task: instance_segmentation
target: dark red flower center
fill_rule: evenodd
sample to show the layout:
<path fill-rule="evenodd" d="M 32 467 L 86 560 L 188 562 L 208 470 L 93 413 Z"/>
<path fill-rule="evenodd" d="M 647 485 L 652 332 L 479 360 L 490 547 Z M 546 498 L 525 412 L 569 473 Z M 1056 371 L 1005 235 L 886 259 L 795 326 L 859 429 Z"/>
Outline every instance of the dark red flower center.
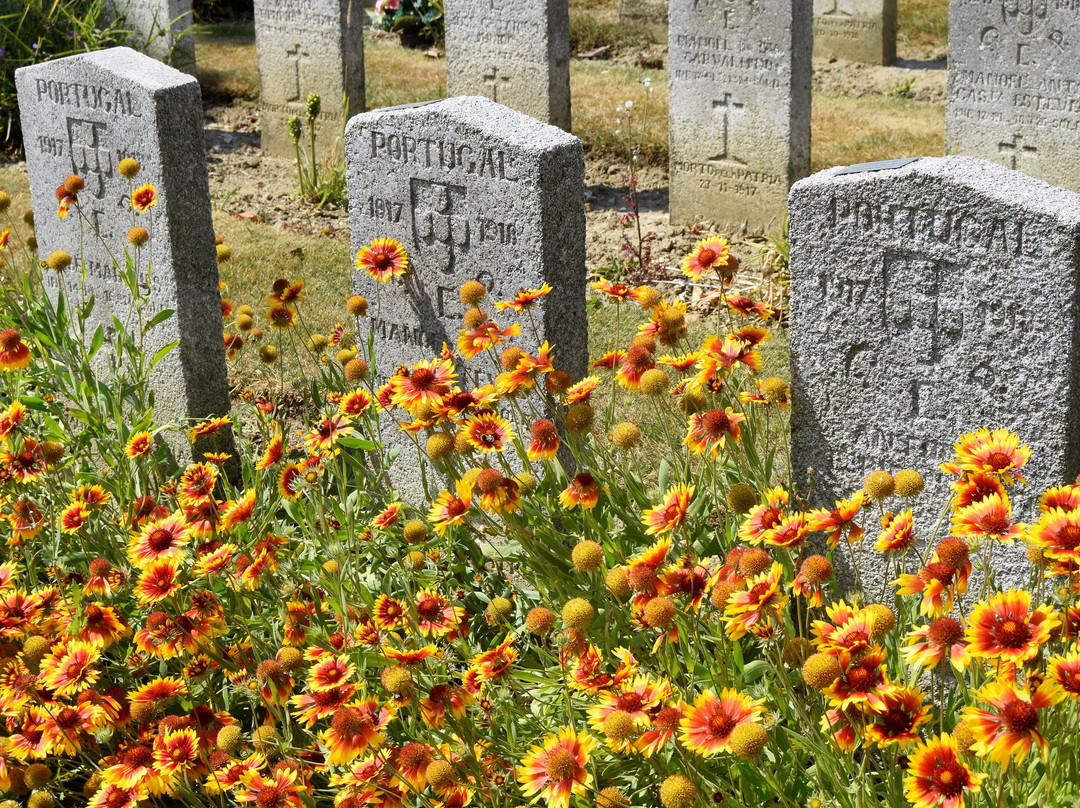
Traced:
<path fill-rule="evenodd" d="M 1009 468 L 1012 464 L 1012 459 L 1010 455 L 1002 452 L 992 452 L 987 458 L 987 463 L 993 470 L 998 471 Z"/>
<path fill-rule="evenodd" d="M 1000 510 L 994 510 L 984 515 L 980 521 L 980 527 L 986 534 L 993 535 L 999 535 L 1005 532 L 1009 529 L 1011 523 L 1007 512 Z"/>
<path fill-rule="evenodd" d="M 1028 702 L 1021 700 L 1017 700 L 1005 706 L 1001 713 L 1002 722 L 1009 731 L 1023 733 L 1033 731 L 1038 725 L 1039 718 L 1037 710 Z"/>
<path fill-rule="evenodd" d="M 1024 647 L 1033 635 L 1031 629 L 1027 623 L 1012 619 L 998 621 L 997 625 L 992 630 L 992 634 L 996 642 L 1000 647 L 1008 649 L 1018 649 Z"/>
<path fill-rule="evenodd" d="M 656 716 L 653 721 L 654 726 L 661 731 L 674 731 L 679 725 L 682 717 L 682 713 L 678 708 L 672 707 L 668 707 L 661 710 Z"/>
<path fill-rule="evenodd" d="M 375 252 L 371 259 L 373 266 L 380 271 L 384 271 L 391 267 L 394 263 L 393 258 L 391 255 L 385 252 Z"/>
<path fill-rule="evenodd" d="M 730 418 L 724 410 L 720 409 L 714 409 L 705 413 L 702 417 L 701 423 L 704 431 L 712 437 L 716 437 L 728 430 L 730 426 Z"/>
<path fill-rule="evenodd" d="M 355 708 L 348 707 L 337 710 L 331 722 L 331 727 L 339 737 L 347 739 L 362 733 L 372 726 L 370 719 Z"/>
<path fill-rule="evenodd" d="M 147 545 L 154 553 L 160 553 L 172 547 L 174 536 L 170 530 L 162 527 L 155 527 L 150 530 L 147 535 Z"/>
<path fill-rule="evenodd" d="M 1080 545 L 1080 525 L 1072 525 L 1070 524 L 1061 530 L 1058 537 L 1057 544 L 1061 547 L 1071 550 L 1077 549 Z"/>
<path fill-rule="evenodd" d="M 9 352 L 17 348 L 21 340 L 20 333 L 14 329 L 5 329 L 0 332 L 0 350 Z"/>
<path fill-rule="evenodd" d="M 698 262 L 701 266 L 708 267 L 716 260 L 717 254 L 714 250 L 707 248 L 701 250 L 698 256 Z"/>
<path fill-rule="evenodd" d="M 430 368 L 416 368 L 409 377 L 412 387 L 417 390 L 424 391 L 431 390 L 436 381 L 436 375 Z"/>
<path fill-rule="evenodd" d="M 941 763 L 933 775 L 933 789 L 939 794 L 947 798 L 954 798 L 960 795 L 967 783 L 967 774 L 962 765 L 955 761 Z"/>
<path fill-rule="evenodd" d="M 446 507 L 447 516 L 451 519 L 458 517 L 465 513 L 468 509 L 468 507 L 462 499 L 453 498 L 448 503 Z"/>
<path fill-rule="evenodd" d="M 851 690 L 859 692 L 865 691 L 870 686 L 873 676 L 865 667 L 857 666 L 850 669 L 847 673 L 845 678 Z"/>
<path fill-rule="evenodd" d="M 255 804 L 259 808 L 282 808 L 287 805 L 288 795 L 284 790 L 276 786 L 267 786 L 260 790 L 256 798 Z"/>
<path fill-rule="evenodd" d="M 442 610 L 442 605 L 437 599 L 430 597 L 423 597 L 417 604 L 417 609 L 418 615 L 422 620 L 429 621 L 433 620 L 438 617 Z"/>
<path fill-rule="evenodd" d="M 945 648 L 960 641 L 964 635 L 964 630 L 962 624 L 953 618 L 943 617 L 935 620 L 930 624 L 927 634 L 927 639 L 938 648 Z"/>
<path fill-rule="evenodd" d="M 617 703 L 617 709 L 627 712 L 635 712 L 641 710 L 643 703 L 639 694 L 633 691 L 618 695 Z"/>
<path fill-rule="evenodd" d="M 929 581 L 936 580 L 945 585 L 951 584 L 956 571 L 952 565 L 941 562 L 930 562 L 924 569 L 924 580 Z"/>
<path fill-rule="evenodd" d="M 131 769 L 136 769 L 142 767 L 150 768 L 153 764 L 153 754 L 152 750 L 144 746 L 135 746 L 125 753 L 123 761 L 125 765 Z"/>
<path fill-rule="evenodd" d="M 736 727 L 738 722 L 732 717 L 722 713 L 718 713 L 709 719 L 708 724 L 708 729 L 711 736 L 715 738 L 726 739 Z"/>
<path fill-rule="evenodd" d="M 899 709 L 890 710 L 879 718 L 881 726 L 885 729 L 885 733 L 887 737 L 894 737 L 908 732 L 911 730 L 913 722 L 913 716 L 905 710 Z"/>

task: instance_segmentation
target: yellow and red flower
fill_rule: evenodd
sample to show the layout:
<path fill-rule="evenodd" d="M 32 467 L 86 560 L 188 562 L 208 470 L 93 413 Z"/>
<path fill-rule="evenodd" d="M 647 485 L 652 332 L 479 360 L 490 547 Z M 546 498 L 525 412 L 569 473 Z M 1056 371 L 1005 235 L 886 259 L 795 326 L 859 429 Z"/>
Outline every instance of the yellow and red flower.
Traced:
<path fill-rule="evenodd" d="M 1065 694 L 1069 698 L 1075 701 L 1080 701 L 1080 645 L 1074 644 L 1070 650 L 1062 656 L 1056 656 L 1050 659 L 1048 665 L 1048 672 L 1051 679 Z"/>
<path fill-rule="evenodd" d="M 135 459 L 145 454 L 152 448 L 152 437 L 150 433 L 146 431 L 141 431 L 132 434 L 124 448 L 124 454 L 130 459 Z"/>
<path fill-rule="evenodd" d="M 835 548 L 846 531 L 848 544 L 858 543 L 863 538 L 863 528 L 854 521 L 864 505 L 868 502 L 865 491 L 860 489 L 845 500 L 837 500 L 833 509 L 823 508 L 811 511 L 807 516 L 807 525 L 810 532 L 826 532 L 829 546 Z"/>
<path fill-rule="evenodd" d="M 596 506 L 602 489 L 591 474 L 587 472 L 582 472 L 574 477 L 570 484 L 559 496 L 559 501 L 563 508 L 571 509 L 579 504 L 584 510 L 590 510 Z"/>
<path fill-rule="evenodd" d="M 764 710 L 764 700 L 754 700 L 732 689 L 725 688 L 718 697 L 711 689 L 701 693 L 680 721 L 680 741 L 687 748 L 699 755 L 709 757 L 722 752 L 731 752 L 730 737 L 735 728 L 745 723 L 760 723 L 760 717 Z"/>
<path fill-rule="evenodd" d="M 509 634 L 501 642 L 492 648 L 473 657 L 472 665 L 478 672 L 481 681 L 487 681 L 501 678 L 507 674 L 519 657 L 519 652 L 512 647 L 513 636 Z"/>
<path fill-rule="evenodd" d="M 1026 482 L 1020 471 L 1031 458 L 1031 450 L 1026 444 L 1021 446 L 1019 437 L 1004 428 L 998 428 L 991 431 L 985 427 L 962 436 L 954 446 L 955 456 L 955 464 L 962 470 L 968 472 L 981 472 L 997 476 L 1006 484 L 1010 484 L 1015 480 Z"/>
<path fill-rule="evenodd" d="M 514 439 L 515 435 L 508 421 L 496 413 L 490 410 L 483 410 L 469 418 L 463 425 L 467 442 L 476 449 L 484 453 L 495 452 L 500 452 Z"/>
<path fill-rule="evenodd" d="M 987 774 L 976 774 L 961 760 L 955 740 L 947 733 L 922 743 L 908 759 L 904 783 L 907 798 L 914 808 L 963 808 L 965 793 L 978 793 Z"/>
<path fill-rule="evenodd" d="M 1080 506 L 1067 511 L 1061 507 L 1054 507 L 1045 511 L 1036 522 L 1029 527 L 1026 536 L 1028 543 L 1035 547 L 1042 549 L 1046 557 L 1057 561 L 1080 563 Z"/>
<path fill-rule="evenodd" d="M 283 437 L 281 431 L 276 431 L 268 443 L 264 452 L 254 467 L 258 470 L 264 470 L 275 464 L 282 458 L 284 451 Z"/>
<path fill-rule="evenodd" d="M 689 417 L 687 434 L 683 442 L 696 455 L 701 455 L 708 449 L 709 459 L 715 459 L 729 437 L 734 443 L 740 439 L 740 423 L 746 420 L 746 416 L 728 409 L 713 409 L 703 413 L 694 413 Z"/>
<path fill-rule="evenodd" d="M 359 250 L 354 263 L 357 269 L 366 273 L 378 282 L 389 282 L 392 278 L 404 275 L 409 265 L 409 259 L 403 244 L 391 238 L 378 238 Z"/>
<path fill-rule="evenodd" d="M 915 664 L 928 669 L 936 667 L 947 654 L 951 664 L 958 670 L 963 670 L 967 667 L 968 658 L 966 654 L 967 645 L 964 640 L 965 630 L 961 622 L 951 617 L 939 617 L 928 625 L 920 627 L 909 633 L 905 645 L 901 650 L 907 664 Z"/>
<path fill-rule="evenodd" d="M 511 301 L 501 301 L 495 303 L 495 308 L 500 311 L 511 309 L 520 314 L 530 308 L 539 300 L 553 290 L 549 284 L 545 283 L 538 289 L 530 289 L 520 288 Z"/>
<path fill-rule="evenodd" d="M 96 666 L 101 651 L 91 643 L 81 640 L 69 640 L 65 645 L 55 648 L 41 660 L 42 682 L 59 697 L 73 696 L 90 687 L 98 680 L 101 672 Z"/>
<path fill-rule="evenodd" d="M 157 195 L 154 185 L 147 183 L 135 189 L 131 195 L 131 207 L 139 213 L 145 213 L 157 203 Z"/>
<path fill-rule="evenodd" d="M 422 636 L 444 637 L 458 629 L 466 616 L 463 608 L 452 605 L 445 597 L 434 591 L 423 587 L 416 597 L 415 604 L 418 620 L 417 629 Z"/>
<path fill-rule="evenodd" d="M 887 512 L 882 520 L 883 528 L 874 546 L 876 551 L 902 553 L 912 546 L 915 541 L 913 513 L 911 509 L 906 509 L 897 515 Z"/>
<path fill-rule="evenodd" d="M 770 569 L 747 581 L 745 590 L 736 591 L 728 599 L 725 609 L 726 632 L 731 639 L 739 639 L 749 632 L 759 636 L 765 636 L 771 629 L 775 619 L 788 600 L 788 596 L 784 593 L 782 565 L 774 561 Z"/>
<path fill-rule="evenodd" d="M 662 534 L 678 528 L 684 521 L 692 498 L 695 492 L 695 486 L 691 484 L 679 483 L 667 490 L 661 502 L 656 506 L 645 511 L 642 517 L 642 522 L 646 528 L 646 535 Z"/>
<path fill-rule="evenodd" d="M 1064 693 L 1054 680 L 1046 680 L 1032 693 L 1004 682 L 990 682 L 973 695 L 994 709 L 989 711 L 974 707 L 965 707 L 962 711 L 962 718 L 970 727 L 975 740 L 970 749 L 980 757 L 988 757 L 1004 767 L 1013 759 L 1022 762 L 1030 752 L 1033 744 L 1038 746 L 1045 757 L 1048 745 L 1046 739 L 1039 730 L 1042 711 L 1064 699 Z"/>
<path fill-rule="evenodd" d="M 155 767 L 158 774 L 168 776 L 181 775 L 196 765 L 199 760 L 199 747 L 198 740 L 195 730 L 190 728 L 181 728 L 174 731 L 161 734 L 155 741 L 154 758 Z"/>
<path fill-rule="evenodd" d="M 484 351 L 506 342 L 512 337 L 518 336 L 522 333 L 519 323 L 514 323 L 501 330 L 496 323 L 488 321 L 471 330 L 465 329 L 459 330 L 457 345 L 459 351 L 466 360 L 471 360 Z"/>
<path fill-rule="evenodd" d="M 259 808 L 270 805 L 274 808 L 300 808 L 304 804 L 301 795 L 306 789 L 304 783 L 299 781 L 297 770 L 288 766 L 279 766 L 274 769 L 272 777 L 266 777 L 256 768 L 245 768 L 240 776 L 240 786 L 233 791 L 234 798 L 240 803 L 252 803 Z"/>
<path fill-rule="evenodd" d="M 1034 658 L 1042 644 L 1048 641 L 1054 629 L 1060 626 L 1060 619 L 1050 606 L 1041 606 L 1031 610 L 1031 595 L 1027 591 L 1010 589 L 1006 592 L 994 594 L 988 602 L 980 602 L 975 605 L 969 617 L 966 638 L 968 645 L 967 652 L 970 657 L 997 659 L 1019 666 Z"/>
<path fill-rule="evenodd" d="M 690 253 L 683 258 L 681 268 L 684 274 L 696 282 L 700 280 L 711 271 L 715 270 L 722 281 L 729 282 L 734 273 L 734 269 L 738 264 L 730 254 L 730 244 L 726 238 L 713 236 L 700 240 L 695 244 Z"/>
<path fill-rule="evenodd" d="M 189 541 L 190 529 L 182 518 L 176 513 L 147 524 L 129 542 L 127 553 L 129 559 L 134 566 L 141 570 L 148 568 L 154 561 L 166 559 L 179 559 L 183 557 L 184 548 Z"/>
<path fill-rule="evenodd" d="M 579 733 L 569 726 L 563 728 L 556 734 L 549 734 L 540 746 L 535 746 L 525 755 L 517 772 L 517 779 L 525 795 L 533 798 L 534 802 L 542 796 L 551 808 L 568 808 L 573 794 L 586 794 L 593 777 L 587 769 L 590 754 L 596 743 L 595 738 L 585 732 Z"/>
<path fill-rule="evenodd" d="M 25 368 L 31 363 L 31 353 L 28 346 L 23 342 L 19 331 L 11 328 L 0 330 L 0 371 L 11 372 Z"/>
<path fill-rule="evenodd" d="M 349 763 L 367 750 L 379 747 L 384 739 L 383 731 L 396 714 L 392 705 L 380 705 L 375 697 L 365 697 L 339 709 L 332 718 L 330 727 L 319 733 L 319 739 L 328 750 L 327 761 L 332 765 L 341 765 Z"/>
<path fill-rule="evenodd" d="M 828 698 L 831 705 L 841 710 L 853 705 L 862 711 L 882 713 L 886 710 L 885 696 L 895 691 L 896 687 L 888 681 L 886 674 L 885 650 L 876 646 L 854 662 L 830 685 L 823 689 L 822 693 Z"/>
<path fill-rule="evenodd" d="M 1025 525 L 1012 523 L 1012 505 L 1007 495 L 994 493 L 955 512 L 952 517 L 953 531 L 956 536 L 983 536 L 1009 544 L 1024 534 Z"/>
<path fill-rule="evenodd" d="M 920 741 L 919 727 L 931 721 L 933 709 L 929 706 L 923 706 L 925 695 L 917 686 L 903 688 L 898 687 L 883 695 L 884 709 L 873 714 L 869 723 L 864 726 L 864 737 L 870 742 L 882 747 L 896 746 L 902 750 Z"/>
<path fill-rule="evenodd" d="M 436 406 L 449 391 L 456 377 L 453 362 L 434 359 L 416 363 L 408 373 L 393 376 L 390 381 L 392 403 L 410 412 L 415 412 L 420 405 L 426 403 Z"/>
<path fill-rule="evenodd" d="M 784 519 L 787 505 L 789 501 L 789 493 L 779 486 L 766 490 L 763 502 L 751 508 L 739 531 L 739 539 L 754 544 L 759 544 L 766 540 L 771 531 Z"/>

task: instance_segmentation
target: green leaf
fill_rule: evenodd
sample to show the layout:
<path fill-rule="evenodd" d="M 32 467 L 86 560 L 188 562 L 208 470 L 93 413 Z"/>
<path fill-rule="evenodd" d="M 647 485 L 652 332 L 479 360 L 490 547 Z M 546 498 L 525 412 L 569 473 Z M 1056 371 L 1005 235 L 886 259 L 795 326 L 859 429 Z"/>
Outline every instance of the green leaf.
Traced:
<path fill-rule="evenodd" d="M 368 450 L 374 450 L 380 447 L 375 442 L 363 438 L 355 437 L 342 437 L 337 440 L 338 444 L 346 448 Z"/>
<path fill-rule="evenodd" d="M 88 354 L 88 359 L 92 360 L 103 345 L 104 341 L 104 331 L 103 324 L 99 324 L 93 335 L 90 348 Z"/>
<path fill-rule="evenodd" d="M 658 473 L 658 486 L 661 493 L 667 491 L 670 473 L 670 465 L 666 458 L 661 460 L 661 461 Z"/>
<path fill-rule="evenodd" d="M 176 312 L 172 309 L 163 309 L 147 321 L 143 329 L 144 333 L 148 332 L 152 328 L 169 318 Z"/>
<path fill-rule="evenodd" d="M 149 367 L 150 371 L 155 367 L 157 363 L 176 347 L 178 346 L 180 340 L 178 339 L 165 345 L 156 351 L 151 360 Z"/>

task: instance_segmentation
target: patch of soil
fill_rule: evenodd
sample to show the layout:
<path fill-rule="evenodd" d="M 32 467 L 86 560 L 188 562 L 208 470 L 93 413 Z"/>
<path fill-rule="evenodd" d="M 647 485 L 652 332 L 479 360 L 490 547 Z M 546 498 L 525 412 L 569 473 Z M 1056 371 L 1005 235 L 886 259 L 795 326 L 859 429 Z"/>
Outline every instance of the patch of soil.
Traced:
<path fill-rule="evenodd" d="M 947 93 L 947 63 L 945 58 L 928 61 L 898 60 L 894 65 L 886 66 L 867 65 L 840 60 L 815 59 L 813 67 L 813 90 L 818 92 L 851 97 L 886 96 L 893 92 L 920 102 L 938 105 L 945 105 Z"/>

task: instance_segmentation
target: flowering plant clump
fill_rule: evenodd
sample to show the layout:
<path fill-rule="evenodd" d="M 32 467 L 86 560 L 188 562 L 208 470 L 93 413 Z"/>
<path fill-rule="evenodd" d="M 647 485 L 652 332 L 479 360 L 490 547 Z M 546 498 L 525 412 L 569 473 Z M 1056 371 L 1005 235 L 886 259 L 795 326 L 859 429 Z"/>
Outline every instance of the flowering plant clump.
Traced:
<path fill-rule="evenodd" d="M 787 384 L 764 370 L 773 312 L 740 295 L 729 293 L 712 333 L 690 345 L 684 307 L 652 289 L 603 280 L 595 291 L 619 311 L 613 341 L 580 380 L 558 369 L 558 348 L 541 339 L 532 310 L 550 289 L 521 290 L 512 300 L 493 301 L 475 280 L 459 290 L 466 311 L 457 342 L 432 358 L 381 375 L 375 352 L 358 353 L 340 327 L 331 336 L 304 333 L 302 281 L 279 279 L 259 311 L 222 299 L 226 350 L 238 359 L 265 319 L 258 355 L 267 369 L 304 344 L 317 359 L 300 412 L 282 406 L 286 388 L 259 397 L 240 388 L 234 414 L 187 425 L 155 423 L 135 336 L 158 326 L 152 319 L 118 336 L 120 385 L 95 382 L 82 341 L 81 267 L 67 254 L 32 263 L 24 233 L 0 196 L 6 266 L 24 263 L 0 305 L 0 499 L 5 547 L 0 564 L 0 786 L 9 805 L 340 806 L 689 806 L 1074 805 L 1077 799 L 1080 704 L 1080 487 L 1066 483 L 1045 491 L 1034 523 L 1016 524 L 1011 501 L 1026 479 L 1031 451 L 1005 430 L 965 433 L 942 470 L 952 491 L 942 535 L 923 530 L 911 513 L 925 486 L 918 470 L 876 471 L 835 507 L 812 507 L 793 485 L 785 459 Z M 394 496 L 381 446 L 391 418 L 411 440 L 430 495 L 410 505 Z M 403 245 L 381 238 L 358 252 L 357 267 L 389 285 L 412 271 Z M 177 464 L 160 437 L 181 429 L 192 442 L 231 427 L 238 433 L 238 458 L 215 452 Z M 738 268 L 720 239 L 704 239 L 687 261 L 687 272 L 729 285 Z M 1028 545 L 1030 584 L 1001 591 L 993 577 L 994 549 L 1012 541 Z M 864 591 L 858 569 L 870 553 L 885 554 L 893 571 L 886 593 Z M 83 225 L 76 178 L 69 178 L 62 203 L 76 239 Z M 380 306 L 354 295 L 344 306 L 368 334 Z M 136 278 L 147 239 L 137 232 L 123 253 Z M 837 580 L 836 553 L 857 562 L 854 585 Z M 40 293 L 40 272 L 61 274 L 57 300 Z M 134 225 L 152 239 L 154 206 L 148 202 Z M 662 442 L 663 461 L 648 463 L 646 434 Z M 636 402 L 653 415 L 635 422 L 621 417 Z"/>
<path fill-rule="evenodd" d="M 372 14 L 373 23 L 384 30 L 400 33 L 405 37 L 415 37 L 418 43 L 426 46 L 437 45 L 443 42 L 445 29 L 443 0 L 376 0 Z"/>

